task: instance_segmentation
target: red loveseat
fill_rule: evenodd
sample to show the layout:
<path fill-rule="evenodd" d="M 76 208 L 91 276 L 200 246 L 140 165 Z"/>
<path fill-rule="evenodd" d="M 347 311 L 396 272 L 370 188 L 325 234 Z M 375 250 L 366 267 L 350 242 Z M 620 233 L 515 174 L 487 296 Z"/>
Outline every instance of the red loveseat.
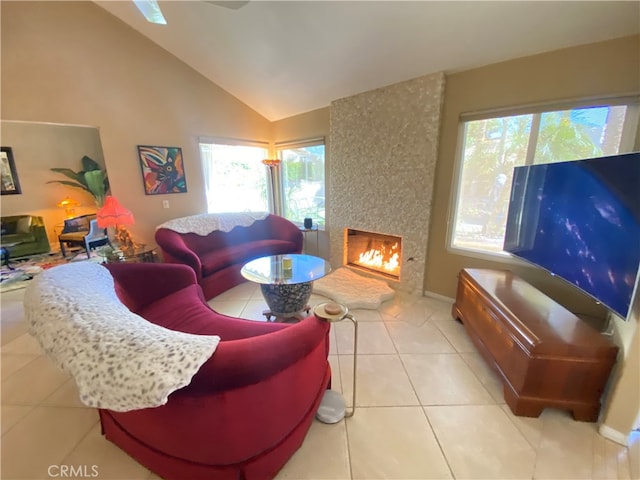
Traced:
<path fill-rule="evenodd" d="M 194 271 L 207 300 L 245 281 L 240 272 L 243 265 L 253 259 L 269 255 L 301 253 L 303 245 L 303 234 L 297 226 L 285 218 L 269 214 L 266 218 L 257 220 L 248 226 L 237 226 L 229 231 L 215 230 L 203 235 L 191 232 L 183 233 L 161 226 L 156 230 L 155 237 L 156 242 L 161 249 L 164 261 L 170 263 L 181 263 L 190 266 Z M 208 214 L 186 218 L 207 218 Z"/>

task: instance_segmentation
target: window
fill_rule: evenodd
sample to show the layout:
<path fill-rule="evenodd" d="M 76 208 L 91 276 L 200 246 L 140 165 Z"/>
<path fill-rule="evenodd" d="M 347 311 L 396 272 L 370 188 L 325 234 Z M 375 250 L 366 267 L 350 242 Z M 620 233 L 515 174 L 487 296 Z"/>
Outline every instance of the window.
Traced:
<path fill-rule="evenodd" d="M 513 167 L 535 163 L 549 163 L 618 154 L 630 150 L 638 123 L 638 103 L 628 101 L 626 105 L 592 106 L 490 118 L 470 119 L 462 123 L 461 145 L 459 149 L 459 172 L 454 213 L 450 234 L 450 247 L 462 250 L 494 254 L 502 254 Z"/>
<path fill-rule="evenodd" d="M 266 170 L 262 160 L 268 157 L 268 150 L 266 146 L 244 145 L 235 145 L 216 143 L 207 143 L 201 142 L 200 146 L 208 208 L 208 213 L 252 211 L 268 211 L 267 180 Z"/>
<path fill-rule="evenodd" d="M 325 152 L 324 139 L 319 139 L 276 145 L 277 154 L 281 161 L 280 170 L 280 178 L 270 179 L 267 168 L 261 161 L 270 157 L 267 144 L 222 140 L 200 139 L 200 150 L 203 168 L 208 209 L 208 213 L 248 211 L 269 211 L 271 190 L 270 180 L 274 180 L 274 212 L 282 215 L 295 223 L 303 224 L 304 218 L 312 218 L 316 224 L 323 226 L 325 215 Z"/>
<path fill-rule="evenodd" d="M 281 192 L 282 198 L 283 216 L 292 221 L 302 225 L 304 218 L 312 218 L 314 222 L 322 226 L 325 219 L 325 148 L 323 140 L 302 143 L 282 145 L 277 146 L 278 157 L 282 160 L 281 166 L 282 186 Z"/>

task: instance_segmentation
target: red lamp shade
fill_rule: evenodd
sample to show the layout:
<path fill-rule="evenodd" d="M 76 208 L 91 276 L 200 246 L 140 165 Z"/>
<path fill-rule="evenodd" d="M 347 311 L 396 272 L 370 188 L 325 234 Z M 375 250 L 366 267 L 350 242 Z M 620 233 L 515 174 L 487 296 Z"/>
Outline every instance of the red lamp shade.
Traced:
<path fill-rule="evenodd" d="M 121 205 L 113 196 L 107 196 L 104 204 L 97 212 L 97 223 L 100 228 L 107 228 L 112 226 L 127 225 L 134 224 L 134 218 L 132 213 Z"/>

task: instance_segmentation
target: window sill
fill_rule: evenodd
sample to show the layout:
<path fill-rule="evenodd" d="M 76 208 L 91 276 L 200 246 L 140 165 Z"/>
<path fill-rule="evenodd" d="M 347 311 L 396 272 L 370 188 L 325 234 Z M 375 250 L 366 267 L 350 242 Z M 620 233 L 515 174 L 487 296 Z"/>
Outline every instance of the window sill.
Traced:
<path fill-rule="evenodd" d="M 457 247 L 447 246 L 447 251 L 452 254 L 484 260 L 518 266 L 533 266 L 529 263 L 521 260 L 509 253 L 505 252 L 494 252 L 494 253 L 477 250 L 465 249 Z"/>

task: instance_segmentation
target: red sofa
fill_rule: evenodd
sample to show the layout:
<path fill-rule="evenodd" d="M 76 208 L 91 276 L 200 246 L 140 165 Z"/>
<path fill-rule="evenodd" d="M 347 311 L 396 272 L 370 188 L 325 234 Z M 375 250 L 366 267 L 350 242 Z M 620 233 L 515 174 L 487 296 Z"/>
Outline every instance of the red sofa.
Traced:
<path fill-rule="evenodd" d="M 296 324 L 267 323 L 238 319 L 215 313 L 206 303 L 193 271 L 185 265 L 132 263 L 106 265 L 114 279 L 117 297 L 130 310 L 149 321 L 173 330 L 202 335 L 217 335 L 222 338 L 214 354 L 201 366 L 189 385 L 172 393 L 164 406 L 123 412 L 99 409 L 103 435 L 162 478 L 179 480 L 216 479 L 272 479 L 303 441 L 330 380 L 328 324 L 313 315 Z"/>
<path fill-rule="evenodd" d="M 204 236 L 194 233 L 181 233 L 161 226 L 156 230 L 155 239 L 161 250 L 165 262 L 186 264 L 192 268 L 207 300 L 245 281 L 240 272 L 243 265 L 253 259 L 269 255 L 296 253 L 301 253 L 303 245 L 303 234 L 297 226 L 285 218 L 269 214 L 265 219 L 255 221 L 251 226 L 237 226 L 228 232 L 216 230 Z"/>
<path fill-rule="evenodd" d="M 277 324 L 238 319 L 219 314 L 208 308 L 192 269 L 182 265 L 156 264 L 108 264 L 108 268 L 114 278 L 118 297 L 133 312 L 152 322 L 170 329 L 197 334 L 221 336 L 221 341 L 212 357 L 200 368 L 189 385 L 171 394 L 167 404 L 159 407 L 126 412 L 100 411 L 103 434 L 148 468 L 166 479 L 271 479 L 302 443 L 329 381 L 330 371 L 327 359 L 329 325 L 315 317 L 309 317 L 297 324 Z"/>

